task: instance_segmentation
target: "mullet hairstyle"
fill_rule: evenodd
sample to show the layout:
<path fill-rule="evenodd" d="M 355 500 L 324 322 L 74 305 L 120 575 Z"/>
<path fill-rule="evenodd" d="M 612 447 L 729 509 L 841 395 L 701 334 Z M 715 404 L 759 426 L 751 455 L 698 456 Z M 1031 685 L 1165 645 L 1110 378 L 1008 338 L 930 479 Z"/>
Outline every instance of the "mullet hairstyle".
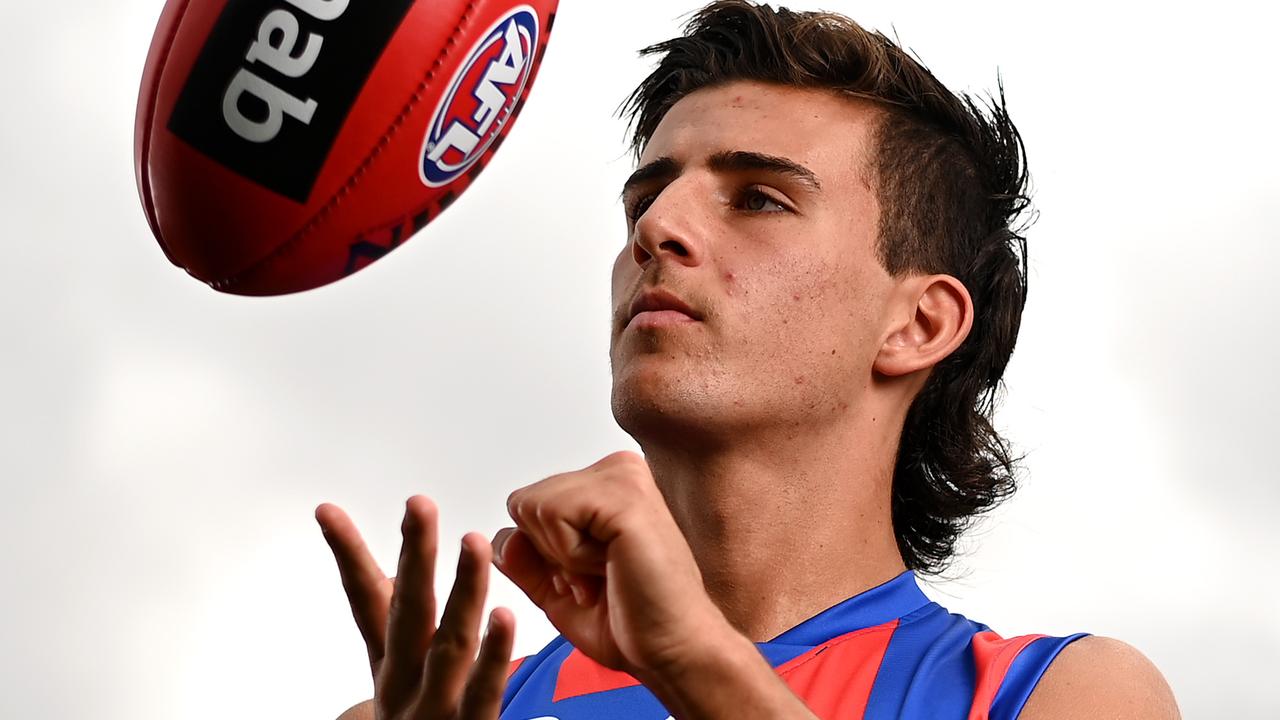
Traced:
<path fill-rule="evenodd" d="M 685 27 L 684 35 L 640 50 L 641 56 L 661 56 L 655 69 L 624 102 L 622 110 L 633 126 L 632 148 L 638 159 L 666 112 L 679 100 L 697 90 L 741 80 L 828 91 L 873 102 L 880 110 L 869 171 L 880 205 L 877 257 L 894 278 L 910 273 L 949 274 L 961 281 L 970 293 L 975 313 L 971 332 L 959 348 L 935 366 L 907 412 L 901 435 L 892 484 L 893 527 L 900 553 L 907 568 L 929 574 L 941 574 L 955 554 L 957 539 L 978 517 L 1015 491 L 1015 459 L 991 420 L 1002 378 L 1015 344 L 1027 295 L 1026 224 L 1014 225 L 1028 205 L 1025 147 L 1007 113 L 1001 81 L 998 100 L 989 99 L 986 111 L 969 95 L 955 96 L 930 71 L 882 33 L 868 31 L 843 15 L 821 12 L 796 12 L 735 0 L 719 0 L 697 12 Z"/>

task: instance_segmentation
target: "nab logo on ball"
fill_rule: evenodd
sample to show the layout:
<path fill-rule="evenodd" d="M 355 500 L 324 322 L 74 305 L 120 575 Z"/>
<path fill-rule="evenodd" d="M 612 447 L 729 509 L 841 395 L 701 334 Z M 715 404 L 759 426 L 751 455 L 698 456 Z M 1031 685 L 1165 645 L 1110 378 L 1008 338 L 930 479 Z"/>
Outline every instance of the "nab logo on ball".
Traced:
<path fill-rule="evenodd" d="M 420 178 L 428 187 L 440 187 L 448 184 L 465 172 L 483 156 L 511 117 L 522 95 L 532 70 L 538 45 L 538 16 L 529 6 L 520 6 L 509 12 L 486 33 L 454 76 L 433 116 L 423 147 Z"/>
<path fill-rule="evenodd" d="M 177 100 L 168 126 L 171 132 L 217 162 L 260 185 L 302 204 L 306 202 L 337 136 L 383 50 L 415 2 L 411 0 L 384 0 L 353 3 L 349 0 L 227 0 L 195 62 Z"/>

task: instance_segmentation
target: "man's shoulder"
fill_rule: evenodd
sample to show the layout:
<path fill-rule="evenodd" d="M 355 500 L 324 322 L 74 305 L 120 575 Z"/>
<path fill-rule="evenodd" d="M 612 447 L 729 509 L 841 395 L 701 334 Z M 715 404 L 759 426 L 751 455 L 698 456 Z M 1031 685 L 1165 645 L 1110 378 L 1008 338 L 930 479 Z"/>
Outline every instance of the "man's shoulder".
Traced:
<path fill-rule="evenodd" d="M 1180 715 L 1170 687 L 1155 665 L 1135 648 L 1121 641 L 1106 637 L 1086 636 L 1063 648 L 1041 678 L 1019 716 L 1021 720 L 1064 720 L 1102 718 L 1123 718 L 1127 720 L 1176 720 Z"/>

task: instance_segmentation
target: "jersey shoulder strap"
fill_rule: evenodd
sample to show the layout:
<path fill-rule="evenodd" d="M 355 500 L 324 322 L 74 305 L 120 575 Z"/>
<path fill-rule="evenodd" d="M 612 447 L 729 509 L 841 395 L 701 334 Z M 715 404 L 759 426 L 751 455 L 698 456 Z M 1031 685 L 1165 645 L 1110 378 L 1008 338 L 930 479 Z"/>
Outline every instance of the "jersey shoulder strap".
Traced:
<path fill-rule="evenodd" d="M 1081 633 L 1060 638 L 1041 635 L 1025 635 L 1005 639 L 990 630 L 975 633 L 972 640 L 972 650 L 976 672 L 974 696 L 968 720 L 1015 720 L 1040 679 L 1061 650 L 1074 641 L 1088 634 Z"/>

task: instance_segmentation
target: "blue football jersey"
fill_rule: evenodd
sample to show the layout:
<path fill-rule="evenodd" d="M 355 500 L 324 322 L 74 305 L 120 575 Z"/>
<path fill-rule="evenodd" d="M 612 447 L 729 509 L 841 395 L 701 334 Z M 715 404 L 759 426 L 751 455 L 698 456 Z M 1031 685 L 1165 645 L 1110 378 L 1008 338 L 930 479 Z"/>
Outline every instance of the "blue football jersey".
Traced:
<path fill-rule="evenodd" d="M 924 596 L 912 571 L 836 605 L 757 647 L 791 689 L 821 718 L 898 720 L 1014 720 L 1054 657 L 1067 645 L 1085 634 L 1056 637 L 1032 634 L 1004 639 L 985 626 L 948 611 Z M 632 676 L 600 666 L 559 636 L 537 654 L 513 662 L 502 706 L 501 720 L 667 720 L 671 713 Z"/>

